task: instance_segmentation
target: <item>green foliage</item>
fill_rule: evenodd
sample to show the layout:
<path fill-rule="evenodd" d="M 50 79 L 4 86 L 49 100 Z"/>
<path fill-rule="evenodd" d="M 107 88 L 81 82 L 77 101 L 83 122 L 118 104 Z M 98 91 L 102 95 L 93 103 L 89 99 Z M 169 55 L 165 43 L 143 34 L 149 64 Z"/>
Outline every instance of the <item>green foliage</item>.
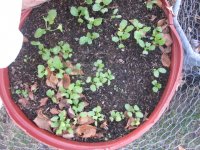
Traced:
<path fill-rule="evenodd" d="M 96 106 L 98 107 L 93 108 L 91 112 L 90 110 L 88 113 L 88 116 L 92 117 L 95 121 L 95 126 L 99 125 L 98 124 L 98 122 L 100 122 L 104 120 L 104 115 L 100 112 L 102 112 L 102 110 L 100 106 Z"/>
<path fill-rule="evenodd" d="M 143 49 L 143 53 L 144 55 L 148 55 L 150 51 L 156 50 L 154 49 L 157 47 L 154 47 L 156 46 L 148 42 L 145 42 L 141 40 L 139 40 L 139 44 Z"/>
<path fill-rule="evenodd" d="M 154 77 L 159 78 L 160 74 L 161 72 L 161 74 L 165 74 L 167 71 L 165 68 L 161 67 L 157 69 L 153 69 L 153 73 Z"/>
<path fill-rule="evenodd" d="M 93 4 L 92 9 L 94 10 L 92 11 L 99 12 L 100 12 L 104 14 L 104 13 L 108 12 L 108 5 L 111 4 L 112 0 L 95 0 L 95 3 L 94 4 L 90 1 L 87 2 L 87 0 L 86 1 L 88 5 L 89 3 L 90 5 Z"/>
<path fill-rule="evenodd" d="M 162 87 L 161 82 L 160 84 L 157 80 L 153 80 L 152 82 L 153 88 L 152 87 L 153 92 L 157 93 Z"/>
<path fill-rule="evenodd" d="M 39 28 L 35 31 L 34 36 L 35 38 L 39 38 L 46 34 L 48 30 L 49 31 L 53 31 L 60 30 L 62 33 L 63 31 L 62 24 L 59 24 L 57 28 L 52 30 L 51 27 L 51 25 L 53 25 L 55 21 L 55 19 L 57 16 L 57 11 L 54 9 L 52 9 L 48 11 L 48 15 L 45 17 L 43 17 L 43 19 L 45 22 L 45 28 Z"/>
<path fill-rule="evenodd" d="M 117 8 L 113 10 L 112 14 L 111 19 L 117 19 L 122 18 L 122 16 L 118 14 L 118 10 L 119 11 Z"/>
<path fill-rule="evenodd" d="M 78 17 L 78 22 L 82 24 L 84 21 L 85 18 L 87 21 L 90 17 L 89 16 L 89 12 L 87 7 L 78 6 L 80 7 L 78 7 L 72 6 L 70 10 L 71 15 L 75 16 L 73 17 Z"/>
<path fill-rule="evenodd" d="M 89 18 L 88 17 L 88 21 L 89 23 L 87 25 L 88 30 L 89 29 L 92 29 L 94 25 L 95 26 L 100 26 L 102 24 L 103 18 L 96 18 L 96 19 L 93 17 Z"/>
<path fill-rule="evenodd" d="M 58 115 L 51 118 L 51 127 L 56 129 L 56 135 L 62 135 L 64 131 L 65 133 L 66 131 L 70 134 L 74 133 L 73 132 L 72 125 L 71 127 L 70 119 L 67 119 L 67 114 L 65 110 L 64 110 L 62 111 L 61 111 Z"/>
<path fill-rule="evenodd" d="M 28 96 L 28 91 L 27 90 L 23 90 L 17 89 L 15 92 L 16 94 L 20 96 L 20 95 L 24 98 L 28 98 L 29 94 Z"/>
<path fill-rule="evenodd" d="M 45 65 L 39 65 L 37 66 L 38 72 L 38 76 L 39 78 L 43 78 L 43 77 L 48 75 L 48 72 L 44 66 Z"/>
<path fill-rule="evenodd" d="M 119 112 L 115 110 L 112 110 L 110 113 L 110 117 L 109 118 L 111 122 L 115 121 L 118 122 L 122 121 L 125 117 L 123 113 L 124 112 Z"/>
<path fill-rule="evenodd" d="M 51 71 L 60 70 L 64 68 L 62 67 L 64 67 L 62 62 L 59 56 L 54 56 L 54 57 L 49 59 L 48 62 L 47 61 L 49 67 Z"/>
<path fill-rule="evenodd" d="M 164 45 L 166 41 L 164 38 L 162 31 L 162 28 L 160 27 L 158 27 L 153 30 L 153 34 L 151 39 L 152 39 L 154 44 L 160 46 Z"/>
<path fill-rule="evenodd" d="M 127 40 L 130 36 L 130 32 L 134 29 L 134 26 L 132 25 L 128 25 L 128 21 L 123 19 L 120 23 L 117 34 L 116 36 L 112 36 L 112 41 L 116 43 L 119 43 L 118 48 L 123 49 L 125 47 L 122 43 L 123 40 Z"/>
<path fill-rule="evenodd" d="M 90 45 L 94 42 L 92 41 L 96 39 L 99 38 L 99 33 L 94 32 L 92 33 L 88 32 L 86 36 L 82 36 L 79 40 L 79 44 L 81 45 L 88 44 Z"/>
<path fill-rule="evenodd" d="M 110 85 L 112 80 L 115 79 L 114 75 L 112 73 L 109 69 L 106 71 L 104 70 L 104 66 L 106 65 L 104 65 L 102 60 L 97 60 L 94 64 L 94 65 L 97 69 L 96 76 L 94 77 L 88 77 L 86 81 L 86 83 L 90 83 L 91 84 L 90 86 L 90 90 L 94 92 L 96 91 L 105 84 L 107 83 L 107 85 Z"/>
<path fill-rule="evenodd" d="M 128 118 L 129 117 L 133 117 L 133 113 L 135 116 L 134 118 L 143 118 L 144 116 L 139 107 L 138 106 L 138 105 L 131 106 L 130 104 L 125 104 L 125 108 L 127 111 Z"/>
<path fill-rule="evenodd" d="M 55 96 L 55 91 L 50 89 L 46 91 L 46 95 L 51 99 L 53 103 L 57 103 L 57 100 Z"/>
<path fill-rule="evenodd" d="M 154 4 L 157 4 L 157 0 L 150 0 L 146 1 L 146 7 L 151 10 L 152 10 Z"/>
<path fill-rule="evenodd" d="M 65 87 L 60 87 L 59 90 L 60 91 L 62 96 L 66 98 L 68 103 L 72 105 L 72 109 L 73 109 L 75 113 L 82 112 L 85 106 L 85 103 L 80 101 L 79 98 L 80 100 L 80 95 L 82 94 L 83 90 L 82 86 L 84 83 L 82 81 L 78 80 L 74 83 L 71 83 L 67 89 L 63 88 Z"/>

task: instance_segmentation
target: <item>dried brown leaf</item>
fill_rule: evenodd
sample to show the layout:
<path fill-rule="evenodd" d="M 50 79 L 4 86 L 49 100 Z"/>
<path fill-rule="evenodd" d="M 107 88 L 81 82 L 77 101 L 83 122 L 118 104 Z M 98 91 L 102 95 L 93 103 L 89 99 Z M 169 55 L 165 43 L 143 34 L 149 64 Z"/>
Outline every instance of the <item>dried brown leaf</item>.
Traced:
<path fill-rule="evenodd" d="M 45 106 L 48 100 L 48 97 L 44 97 L 46 98 L 42 98 L 39 102 L 40 102 L 40 107 L 44 106 L 44 104 Z"/>
<path fill-rule="evenodd" d="M 150 19 L 150 21 L 152 21 L 153 22 L 157 17 L 158 16 L 152 15 Z"/>
<path fill-rule="evenodd" d="M 162 1 L 161 0 L 157 0 L 157 4 L 156 2 L 157 6 L 159 6 L 161 9 L 162 7 Z"/>
<path fill-rule="evenodd" d="M 34 95 L 32 91 L 29 91 L 28 95 L 29 95 L 30 100 L 34 100 Z"/>
<path fill-rule="evenodd" d="M 80 117 L 79 115 L 78 120 L 78 124 L 81 125 L 87 125 L 91 124 L 95 122 L 92 118 L 93 117 L 88 116 L 84 117 Z"/>
<path fill-rule="evenodd" d="M 49 122 L 50 120 L 44 117 L 38 116 L 32 121 L 40 128 L 51 132 L 52 132 L 50 126 Z"/>
<path fill-rule="evenodd" d="M 37 83 L 33 83 L 35 84 L 31 85 L 30 90 L 33 92 L 35 92 L 37 88 Z"/>
<path fill-rule="evenodd" d="M 18 101 L 23 107 L 28 108 L 30 107 L 30 103 L 27 99 L 23 98 L 19 99 Z"/>
<path fill-rule="evenodd" d="M 164 36 L 163 36 L 165 39 L 166 40 L 165 45 L 168 47 L 172 45 L 173 41 L 170 34 L 164 34 Z"/>
<path fill-rule="evenodd" d="M 165 54 L 171 53 L 171 47 L 166 47 L 164 48 L 163 46 L 159 46 L 159 47 L 162 52 L 163 53 L 167 53 Z"/>
<path fill-rule="evenodd" d="M 166 25 L 166 19 L 162 19 L 157 22 L 157 26 L 161 26 L 160 27 L 164 25 L 165 23 Z"/>
<path fill-rule="evenodd" d="M 104 121 L 100 126 L 100 128 L 102 128 L 106 130 L 108 130 L 108 126 L 107 121 Z"/>
<path fill-rule="evenodd" d="M 128 120 L 127 124 L 125 128 L 126 129 L 131 130 L 137 127 L 130 126 L 132 125 L 131 124 L 135 119 L 133 117 L 130 117 Z"/>
<path fill-rule="evenodd" d="M 72 75 L 83 75 L 84 74 L 82 70 L 76 68 L 76 67 L 72 65 L 70 61 L 67 61 L 65 64 L 67 68 L 69 68 L 73 71 L 69 74 Z"/>
<path fill-rule="evenodd" d="M 66 90 L 68 88 L 71 82 L 70 77 L 69 75 L 65 74 L 64 73 L 63 82 L 63 86 Z"/>
<path fill-rule="evenodd" d="M 62 137 L 66 139 L 70 139 L 74 138 L 74 134 L 63 134 Z"/>
<path fill-rule="evenodd" d="M 70 118 L 74 118 L 75 116 L 75 114 L 72 108 L 70 106 L 67 111 L 67 113 L 69 117 Z"/>
<path fill-rule="evenodd" d="M 56 108 L 51 108 L 50 111 L 51 114 L 56 115 L 60 113 L 58 109 Z"/>
<path fill-rule="evenodd" d="M 163 53 L 161 57 L 161 61 L 164 67 L 165 66 L 166 67 L 170 67 L 171 62 L 170 58 L 168 54 Z"/>
<path fill-rule="evenodd" d="M 95 137 L 96 133 L 96 127 L 89 125 L 83 125 L 79 126 L 76 130 L 77 135 L 83 138 L 88 138 Z"/>

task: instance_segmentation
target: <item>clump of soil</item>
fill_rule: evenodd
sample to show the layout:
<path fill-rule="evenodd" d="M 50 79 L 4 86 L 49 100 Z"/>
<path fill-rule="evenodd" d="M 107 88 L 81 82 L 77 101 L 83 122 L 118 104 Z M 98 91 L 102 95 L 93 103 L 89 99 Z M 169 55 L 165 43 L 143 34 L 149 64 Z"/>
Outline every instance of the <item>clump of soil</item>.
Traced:
<path fill-rule="evenodd" d="M 142 50 L 134 40 L 132 35 L 130 39 L 125 42 L 126 47 L 124 52 L 117 48 L 117 44 L 112 41 L 111 37 L 117 30 L 120 19 L 110 20 L 112 10 L 104 15 L 95 12 L 94 17 L 100 16 L 105 19 L 104 23 L 100 26 L 92 29 L 100 34 L 100 38 L 94 41 L 92 45 L 87 45 L 81 46 L 75 39 L 80 37 L 91 31 L 87 29 L 85 24 L 81 25 L 77 22 L 77 18 L 73 17 L 70 13 L 70 6 L 79 6 L 82 1 L 78 0 L 69 1 L 61 0 L 52 0 L 33 10 L 27 19 L 21 30 L 24 35 L 31 41 L 35 41 L 34 33 L 38 27 L 44 27 L 43 16 L 47 15 L 48 10 L 52 9 L 56 9 L 58 13 L 55 24 L 55 28 L 61 22 L 63 26 L 64 32 L 52 32 L 48 33 L 38 40 L 47 47 L 53 47 L 60 41 L 64 41 L 68 42 L 74 51 L 73 53 L 72 62 L 82 64 L 85 78 L 94 74 L 93 67 L 93 63 L 98 59 L 102 59 L 108 69 L 110 69 L 115 76 L 116 79 L 112 81 L 110 86 L 105 86 L 101 88 L 96 92 L 91 92 L 87 87 L 84 92 L 89 104 L 86 108 L 86 111 L 90 110 L 98 105 L 102 107 L 103 113 L 108 121 L 109 113 L 112 110 L 125 111 L 124 105 L 127 103 L 132 105 L 137 104 L 141 109 L 143 113 L 151 114 L 158 102 L 162 94 L 168 78 L 168 74 L 162 75 L 159 79 L 163 86 L 163 87 L 158 94 L 153 93 L 151 82 L 154 78 L 151 70 L 154 68 L 162 67 L 161 58 L 161 51 L 157 49 L 148 55 L 142 55 Z M 50 88 L 45 85 L 45 79 L 39 79 L 37 76 L 37 66 L 44 63 L 41 57 L 38 53 L 38 49 L 29 43 L 24 43 L 21 51 L 17 59 L 9 68 L 10 83 L 14 101 L 15 101 L 31 121 L 37 116 L 37 111 L 40 105 L 39 100 L 46 96 L 46 91 Z M 123 19 L 137 19 L 145 25 L 155 28 L 156 22 L 164 17 L 164 14 L 161 9 L 155 6 L 151 11 L 147 10 L 143 0 L 115 0 L 110 7 L 119 9 L 119 13 L 123 16 Z M 83 139 L 77 137 L 73 139 L 79 141 L 96 142 L 103 141 L 106 139 L 115 139 L 129 133 L 130 131 L 125 130 L 127 119 L 119 123 L 113 122 L 114 123 L 108 122 L 108 128 L 109 128 L 103 138 L 93 138 Z M 13 92 L 16 90 L 24 87 L 24 84 L 33 85 L 31 84 L 38 83 L 38 89 L 35 95 L 35 100 L 30 102 L 32 107 L 25 108 L 18 102 L 19 96 Z M 49 117 L 53 117 L 49 112 L 50 109 L 55 107 L 56 104 L 54 104 L 49 100 L 44 107 L 44 113 Z M 158 16 L 153 22 L 149 21 L 152 15 Z"/>

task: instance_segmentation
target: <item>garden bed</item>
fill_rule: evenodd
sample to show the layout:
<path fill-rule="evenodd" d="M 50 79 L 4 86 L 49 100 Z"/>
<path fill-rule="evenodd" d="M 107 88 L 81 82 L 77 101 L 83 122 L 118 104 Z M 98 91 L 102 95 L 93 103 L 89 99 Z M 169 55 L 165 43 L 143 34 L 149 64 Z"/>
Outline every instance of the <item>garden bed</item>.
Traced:
<path fill-rule="evenodd" d="M 92 122 L 89 129 L 97 131 L 95 135 L 84 139 L 85 132 L 81 135 L 77 134 L 77 128 L 83 125 L 77 124 L 71 126 L 75 133 L 69 135 L 66 131 L 62 133 L 63 137 L 79 141 L 84 141 L 93 142 L 104 141 L 118 138 L 128 133 L 138 126 L 126 127 L 127 123 L 130 118 L 125 114 L 120 121 L 112 121 L 110 113 L 113 110 L 125 113 L 125 104 L 135 105 L 139 106 L 143 115 L 140 119 L 140 123 L 146 120 L 152 112 L 159 101 L 167 82 L 169 70 L 166 67 L 167 73 L 161 73 L 157 79 L 153 69 L 163 68 L 163 64 L 161 60 L 163 53 L 157 46 L 154 51 L 150 51 L 148 55 L 143 54 L 143 48 L 138 44 L 134 38 L 134 28 L 129 39 L 122 41 L 126 48 L 118 48 L 118 43 L 113 42 L 112 37 L 116 35 L 119 25 L 123 19 L 128 20 L 138 19 L 143 24 L 153 29 L 156 28 L 158 21 L 164 18 L 164 14 L 160 8 L 155 5 L 151 11 L 147 9 L 144 1 L 137 0 L 131 1 L 117 0 L 113 2 L 108 6 L 109 12 L 104 14 L 92 11 L 91 6 L 83 3 L 83 1 L 74 1 L 54 0 L 44 4 L 40 7 L 33 10 L 26 21 L 22 29 L 23 34 L 28 38 L 29 42 L 24 43 L 21 51 L 17 59 L 9 68 L 10 84 L 13 98 L 30 120 L 34 120 L 38 117 L 46 117 L 46 123 L 49 123 L 51 118 L 63 110 L 69 111 L 70 106 L 68 103 L 61 109 L 59 105 L 65 98 L 57 98 L 55 104 L 52 100 L 51 95 L 42 107 L 41 100 L 49 96 L 46 92 L 50 89 L 56 93 L 59 91 L 56 83 L 55 88 L 46 84 L 48 77 L 38 78 L 38 65 L 43 65 L 47 68 L 47 64 L 38 52 L 38 47 L 33 45 L 32 41 L 39 41 L 49 49 L 56 46 L 61 41 L 67 42 L 73 50 L 72 57 L 67 59 L 65 62 L 70 61 L 74 66 L 81 63 L 81 70 L 79 65 L 76 66 L 76 76 L 72 75 L 68 72 L 72 84 L 79 80 L 84 81 L 83 90 L 81 94 L 80 102 L 84 102 L 87 106 L 81 112 L 88 112 L 99 105 L 102 110 L 101 114 L 105 115 L 103 120 L 98 122 L 97 128 Z M 91 28 L 93 30 L 87 28 L 86 23 L 80 24 L 77 20 L 70 12 L 71 7 L 80 5 L 88 7 L 91 14 L 94 18 L 103 17 L 103 22 L 100 26 Z M 103 72 L 111 71 L 111 73 L 115 78 L 111 80 L 111 85 L 104 84 L 95 91 L 91 91 L 91 83 L 86 83 L 88 77 L 94 77 L 99 68 L 94 65 L 97 60 L 101 60 L 104 65 Z M 51 26 L 54 30 L 61 23 L 63 31 L 48 32 L 39 38 L 34 37 L 35 31 L 39 28 L 44 28 L 45 24 L 43 18 L 52 9 L 56 10 L 57 14 L 55 21 Z M 78 40 L 89 32 L 94 32 L 99 33 L 99 38 L 93 40 L 91 45 L 81 45 Z M 152 91 L 152 81 L 156 79 L 163 86 L 158 92 Z M 116 8 L 122 17 L 118 19 L 111 19 L 112 13 Z M 78 116 L 80 112 L 77 112 L 74 117 L 68 115 L 73 123 Z M 149 32 L 144 39 L 150 42 L 151 32 Z M 49 127 L 48 129 L 56 133 L 55 129 Z M 152 21 L 152 15 L 157 17 Z M 39 127 L 47 129 L 45 126 Z M 127 23 L 131 25 L 131 21 Z M 73 106 L 71 110 L 74 112 Z"/>

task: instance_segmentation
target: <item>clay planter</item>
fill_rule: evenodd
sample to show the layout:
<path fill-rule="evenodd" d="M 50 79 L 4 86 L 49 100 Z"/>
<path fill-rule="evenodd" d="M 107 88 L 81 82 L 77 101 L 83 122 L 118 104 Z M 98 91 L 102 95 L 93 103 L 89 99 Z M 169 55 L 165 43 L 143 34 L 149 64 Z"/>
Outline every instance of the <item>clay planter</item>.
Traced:
<path fill-rule="evenodd" d="M 169 4 L 164 0 L 162 0 L 163 4 L 163 9 L 168 19 L 169 23 L 170 32 L 173 40 L 171 61 L 170 74 L 169 79 L 162 96 L 158 104 L 148 119 L 136 129 L 127 135 L 112 141 L 96 143 L 84 143 L 68 140 L 65 139 L 52 134 L 36 126 L 33 122 L 29 120 L 15 103 L 11 96 L 9 84 L 8 69 L 0 69 L 0 95 L 4 103 L 5 108 L 12 119 L 17 125 L 29 135 L 42 142 L 46 144 L 59 149 L 69 150 L 76 150 L 81 149 L 79 150 L 100 149 L 116 149 L 126 145 L 137 139 L 150 129 L 158 120 L 164 112 L 168 106 L 179 84 L 180 77 L 182 68 L 183 54 L 182 46 L 177 33 L 173 25 L 173 18 L 171 12 L 165 7 L 169 7 Z M 20 27 L 21 27 L 25 20 L 28 15 L 29 15 L 30 11 L 25 11 L 27 12 L 22 13 L 22 17 Z"/>

